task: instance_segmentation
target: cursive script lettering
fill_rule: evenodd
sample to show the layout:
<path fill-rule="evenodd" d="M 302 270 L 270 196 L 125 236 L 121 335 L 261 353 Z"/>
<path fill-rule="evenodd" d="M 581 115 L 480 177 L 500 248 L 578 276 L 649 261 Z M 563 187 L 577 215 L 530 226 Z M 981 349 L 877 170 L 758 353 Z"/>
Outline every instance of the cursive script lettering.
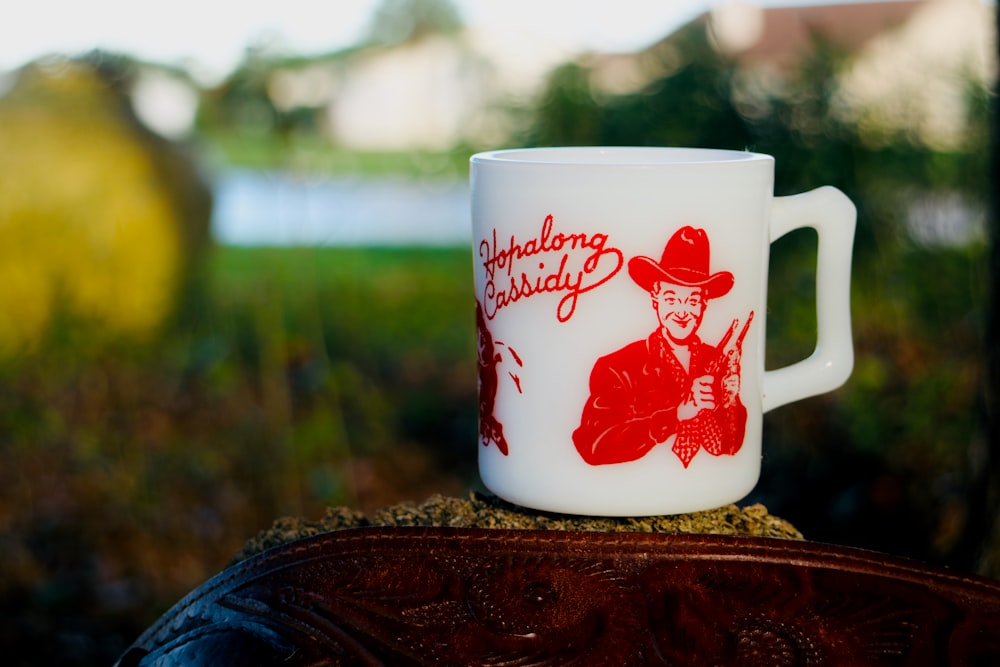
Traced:
<path fill-rule="evenodd" d="M 523 299 L 546 293 L 562 294 L 556 309 L 557 321 L 566 322 L 573 316 L 580 295 L 594 289 L 608 281 L 623 267 L 623 253 L 617 248 L 607 246 L 608 234 L 564 233 L 554 231 L 554 217 L 550 214 L 544 220 L 538 235 L 521 242 L 513 234 L 504 246 L 499 243 L 496 228 L 490 238 L 483 239 L 479 246 L 479 255 L 486 273 L 482 299 L 486 317 L 492 320 L 500 310 Z"/>

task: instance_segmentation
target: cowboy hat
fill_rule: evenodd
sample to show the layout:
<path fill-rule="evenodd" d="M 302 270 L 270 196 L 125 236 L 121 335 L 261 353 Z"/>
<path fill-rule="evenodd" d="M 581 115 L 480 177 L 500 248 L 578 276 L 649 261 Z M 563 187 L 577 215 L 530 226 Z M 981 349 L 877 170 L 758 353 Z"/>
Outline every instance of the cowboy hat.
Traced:
<path fill-rule="evenodd" d="M 628 272 L 632 279 L 647 291 L 651 291 L 656 282 L 665 282 L 692 287 L 702 287 L 705 298 L 713 298 L 722 296 L 729 292 L 734 283 L 733 274 L 725 270 L 710 275 L 709 268 L 710 245 L 705 230 L 686 226 L 678 229 L 668 241 L 659 262 L 655 262 L 652 258 L 641 256 L 633 257 L 628 264 Z"/>

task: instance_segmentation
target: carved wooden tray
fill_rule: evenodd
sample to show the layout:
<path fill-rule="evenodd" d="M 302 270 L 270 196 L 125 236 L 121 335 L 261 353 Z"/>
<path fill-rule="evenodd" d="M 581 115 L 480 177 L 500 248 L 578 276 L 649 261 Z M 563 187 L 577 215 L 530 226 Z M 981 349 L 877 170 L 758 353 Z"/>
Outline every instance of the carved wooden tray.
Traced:
<path fill-rule="evenodd" d="M 183 665 L 483 665 L 511 667 L 578 665 L 1000 665 L 1000 583 L 873 552 L 800 541 L 748 537 L 473 529 L 375 527 L 336 531 L 280 546 L 229 568 L 190 593 L 149 628 L 119 660 L 120 667 Z"/>

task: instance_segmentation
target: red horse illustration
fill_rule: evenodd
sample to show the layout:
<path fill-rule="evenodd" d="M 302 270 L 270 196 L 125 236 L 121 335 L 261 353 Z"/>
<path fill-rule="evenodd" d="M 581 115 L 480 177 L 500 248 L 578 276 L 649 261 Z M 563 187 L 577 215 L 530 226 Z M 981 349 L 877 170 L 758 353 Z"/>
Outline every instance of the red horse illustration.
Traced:
<path fill-rule="evenodd" d="M 739 321 L 735 319 L 724 337 L 716 347 L 703 342 L 697 335 L 708 301 L 730 292 L 735 281 L 730 271 L 710 272 L 709 241 L 704 230 L 687 226 L 680 229 L 668 240 L 659 262 L 639 255 L 628 262 L 629 276 L 650 294 L 659 327 L 647 337 L 596 360 L 590 375 L 590 395 L 584 407 L 579 427 L 573 432 L 573 441 L 582 458 L 592 466 L 637 460 L 674 435 L 672 450 L 686 468 L 702 448 L 714 456 L 735 454 L 742 446 L 748 412 L 739 397 L 742 344 L 754 315 L 751 311 L 738 335 Z"/>
<path fill-rule="evenodd" d="M 502 424 L 494 415 L 496 399 L 499 386 L 499 365 L 503 359 L 499 347 L 506 347 L 515 363 L 519 366 L 523 365 L 521 359 L 513 349 L 494 339 L 487 326 L 482 306 L 477 301 L 478 367 L 479 421 L 479 434 L 481 443 L 486 446 L 494 442 L 503 455 L 508 455 L 509 451 Z M 520 377 L 513 373 L 508 373 L 515 385 L 518 392 L 521 392 Z"/>

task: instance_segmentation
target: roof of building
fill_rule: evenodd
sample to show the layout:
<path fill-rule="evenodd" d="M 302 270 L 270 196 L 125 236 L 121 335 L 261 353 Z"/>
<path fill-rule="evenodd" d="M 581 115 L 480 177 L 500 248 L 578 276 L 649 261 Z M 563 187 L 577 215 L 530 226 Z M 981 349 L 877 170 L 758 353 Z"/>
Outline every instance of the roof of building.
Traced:
<path fill-rule="evenodd" d="M 827 5 L 778 7 L 751 10 L 759 13 L 755 18 L 744 14 L 735 18 L 753 33 L 744 37 L 730 53 L 745 63 L 754 64 L 764 63 L 781 68 L 792 66 L 811 48 L 815 39 L 820 38 L 851 52 L 859 51 L 872 39 L 885 32 L 904 24 L 927 0 L 894 1 L 832 4 Z M 716 37 L 724 24 L 727 5 L 720 9 L 703 15 L 700 20 L 707 20 L 715 29 Z M 746 13 L 747 6 L 733 5 Z M 738 22 L 733 27 L 739 29 Z"/>

